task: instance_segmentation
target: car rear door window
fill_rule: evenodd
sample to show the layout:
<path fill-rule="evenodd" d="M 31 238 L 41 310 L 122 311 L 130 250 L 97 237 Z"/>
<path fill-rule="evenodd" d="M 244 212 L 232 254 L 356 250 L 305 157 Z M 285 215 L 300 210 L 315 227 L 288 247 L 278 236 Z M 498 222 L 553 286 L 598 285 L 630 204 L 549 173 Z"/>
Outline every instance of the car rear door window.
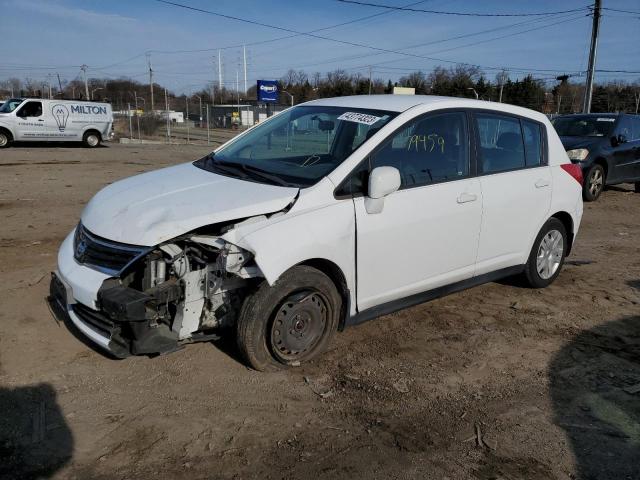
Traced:
<path fill-rule="evenodd" d="M 543 146 L 542 138 L 541 124 L 529 121 L 523 120 L 521 121 L 524 140 L 525 156 L 525 162 L 526 166 L 537 166 L 542 164 L 542 144 Z"/>
<path fill-rule="evenodd" d="M 483 113 L 475 115 L 480 145 L 480 165 L 483 173 L 494 173 L 522 168 L 526 166 L 525 152 L 522 133 L 519 119 L 514 117 Z"/>
<path fill-rule="evenodd" d="M 461 111 L 428 115 L 411 121 L 403 128 L 389 139 L 371 158 L 371 168 L 382 166 L 394 166 L 400 171 L 402 181 L 401 188 L 407 188 L 463 178 L 469 175 L 469 141 L 466 114 Z"/>

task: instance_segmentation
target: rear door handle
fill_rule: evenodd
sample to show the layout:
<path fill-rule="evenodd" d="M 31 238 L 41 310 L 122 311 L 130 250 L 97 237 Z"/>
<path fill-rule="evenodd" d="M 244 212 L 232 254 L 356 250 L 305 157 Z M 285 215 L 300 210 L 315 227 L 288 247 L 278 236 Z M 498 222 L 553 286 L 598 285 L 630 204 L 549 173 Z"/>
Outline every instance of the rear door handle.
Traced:
<path fill-rule="evenodd" d="M 537 188 L 541 188 L 549 186 L 549 181 L 544 179 L 538 179 L 540 180 L 536 181 L 535 186 Z"/>
<path fill-rule="evenodd" d="M 471 202 L 472 202 L 478 199 L 477 195 L 468 193 L 464 192 L 466 193 L 459 194 L 461 195 L 457 198 L 457 203 L 459 204 Z"/>

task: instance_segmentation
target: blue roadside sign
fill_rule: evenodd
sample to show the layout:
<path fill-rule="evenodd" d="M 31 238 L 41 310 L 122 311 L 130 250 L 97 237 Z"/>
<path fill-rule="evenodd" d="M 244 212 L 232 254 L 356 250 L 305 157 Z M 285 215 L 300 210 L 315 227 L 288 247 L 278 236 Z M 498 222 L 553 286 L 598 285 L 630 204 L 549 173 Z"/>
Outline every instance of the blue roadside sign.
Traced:
<path fill-rule="evenodd" d="M 257 88 L 258 96 L 257 100 L 260 102 L 278 102 L 278 86 L 277 81 L 273 80 L 257 80 Z"/>

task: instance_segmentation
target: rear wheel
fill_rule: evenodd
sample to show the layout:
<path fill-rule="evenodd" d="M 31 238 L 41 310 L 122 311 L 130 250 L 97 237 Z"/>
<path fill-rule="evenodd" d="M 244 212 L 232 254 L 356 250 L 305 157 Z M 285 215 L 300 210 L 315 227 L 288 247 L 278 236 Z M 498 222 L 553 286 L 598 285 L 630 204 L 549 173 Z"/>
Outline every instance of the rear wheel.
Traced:
<path fill-rule="evenodd" d="M 605 177 L 605 172 L 603 167 L 598 164 L 593 164 L 587 172 L 585 176 L 583 188 L 583 196 L 584 200 L 589 202 L 597 200 L 601 193 L 604 187 Z"/>
<path fill-rule="evenodd" d="M 101 139 L 99 133 L 94 131 L 89 131 L 84 134 L 83 139 L 83 143 L 86 147 L 90 148 L 94 148 L 99 146 L 101 142 Z"/>
<path fill-rule="evenodd" d="M 237 325 L 237 341 L 240 352 L 252 368 L 263 371 L 275 370 L 298 364 L 316 357 L 326 348 L 337 329 L 341 304 L 341 298 L 332 280 L 317 269 L 306 266 L 297 266 L 284 273 L 272 287 L 264 282 L 245 301 L 240 313 Z"/>
<path fill-rule="evenodd" d="M 562 222 L 556 218 L 551 218 L 543 227 L 536 238 L 526 265 L 524 275 L 527 282 L 532 288 L 542 288 L 548 286 L 557 278 L 564 263 L 568 245 L 567 240 L 567 232 Z"/>
<path fill-rule="evenodd" d="M 11 135 L 7 132 L 3 130 L 0 130 L 0 148 L 4 148 L 8 147 L 11 143 L 12 139 Z"/>

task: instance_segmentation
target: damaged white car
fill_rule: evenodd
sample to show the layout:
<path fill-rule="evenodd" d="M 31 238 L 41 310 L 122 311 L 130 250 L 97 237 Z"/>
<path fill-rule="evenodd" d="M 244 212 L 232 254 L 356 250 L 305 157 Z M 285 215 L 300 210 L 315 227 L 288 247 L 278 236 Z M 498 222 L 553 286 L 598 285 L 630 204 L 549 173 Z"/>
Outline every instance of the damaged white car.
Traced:
<path fill-rule="evenodd" d="M 546 286 L 556 278 L 575 238 L 582 214 L 580 170 L 569 162 L 562 144 L 544 115 L 513 106 L 453 98 L 387 95 L 317 100 L 286 110 L 242 134 L 200 160 L 128 178 L 103 188 L 86 206 L 79 223 L 62 244 L 51 284 L 51 303 L 87 337 L 115 356 L 167 353 L 195 341 L 209 341 L 226 332 L 236 336 L 240 353 L 253 368 L 264 370 L 299 364 L 321 353 L 338 329 L 455 291 L 520 272 L 533 288 Z"/>

